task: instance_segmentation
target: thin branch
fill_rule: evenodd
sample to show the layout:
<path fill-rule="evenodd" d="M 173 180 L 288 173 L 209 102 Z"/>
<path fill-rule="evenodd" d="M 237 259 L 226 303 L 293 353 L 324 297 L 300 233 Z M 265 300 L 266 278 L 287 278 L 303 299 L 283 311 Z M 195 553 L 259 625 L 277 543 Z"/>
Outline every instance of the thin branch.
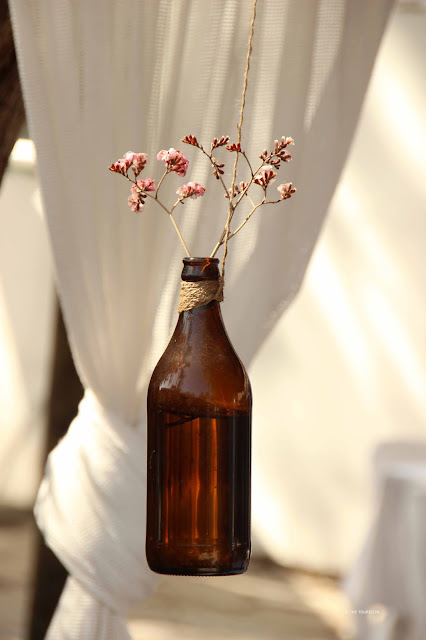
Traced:
<path fill-rule="evenodd" d="M 247 194 L 248 190 L 252 184 L 254 178 L 260 170 L 266 163 L 266 160 L 261 163 L 257 169 L 253 174 L 246 186 L 241 193 L 235 204 L 233 206 L 234 211 L 241 201 L 243 197 Z M 214 257 L 221 245 L 223 244 L 226 232 L 227 232 L 227 227 L 226 224 L 222 232 L 219 240 L 210 256 L 211 258 Z"/>
<path fill-rule="evenodd" d="M 256 13 L 257 0 L 253 0 L 253 7 L 249 38 L 243 87 L 241 102 L 240 117 L 237 127 L 238 134 L 237 139 L 238 148 L 241 148 L 242 129 L 246 94 L 248 82 L 248 75 L 250 67 L 250 59 L 252 51 L 252 46 Z M 230 192 L 228 215 L 225 228 L 224 249 L 222 260 L 222 278 L 224 278 L 225 270 L 225 263 L 227 255 L 227 245 L 230 233 L 230 224 L 234 214 L 238 201 L 235 206 L 232 204 L 232 200 L 236 178 L 239 153 L 237 149 L 234 164 Z"/>
<path fill-rule="evenodd" d="M 219 168 L 218 168 L 213 160 L 212 156 L 207 153 L 204 149 L 203 147 L 196 147 L 198 148 L 205 154 L 210 161 L 212 165 L 215 169 L 217 172 L 218 177 L 226 193 L 228 194 L 228 190 L 224 181 L 220 173 L 219 172 Z"/>
<path fill-rule="evenodd" d="M 256 176 L 262 167 L 266 164 L 268 159 L 273 156 L 268 157 L 268 158 L 262 162 L 253 174 L 246 186 L 241 193 L 235 204 L 233 206 L 234 211 L 248 191 L 253 182 L 254 177 Z M 221 234 L 220 238 L 213 251 L 210 257 L 214 257 L 220 247 L 223 243 L 227 230 L 227 226 L 226 224 Z"/>
<path fill-rule="evenodd" d="M 237 228 L 229 237 L 230 238 L 234 237 L 244 226 L 248 221 L 257 209 L 262 206 L 265 202 L 263 200 L 262 202 L 255 206 L 244 220 Z"/>
<path fill-rule="evenodd" d="M 256 205 L 253 206 L 253 208 L 247 216 L 237 228 L 234 232 L 230 233 L 229 238 L 228 236 L 228 241 L 236 235 L 245 225 L 257 209 L 263 205 L 264 204 L 272 204 L 272 202 L 268 202 L 264 200 L 261 201 L 261 202 Z M 224 243 L 223 239 L 222 242 L 218 243 L 218 248 Z"/>
<path fill-rule="evenodd" d="M 246 194 L 247 199 L 249 200 L 253 208 L 254 207 L 256 206 L 248 194 Z"/>
<path fill-rule="evenodd" d="M 278 199 L 280 200 L 272 201 L 265 201 L 264 204 L 277 204 L 283 201 L 283 199 Z"/>
<path fill-rule="evenodd" d="M 120 173 L 119 175 L 123 175 L 127 180 L 131 182 L 137 186 L 137 179 L 136 177 L 133 179 L 129 177 L 127 173 L 125 174 Z"/>
<path fill-rule="evenodd" d="M 254 175 L 251 164 L 245 152 L 246 151 L 241 151 L 241 153 L 247 162 L 248 165 L 251 173 L 251 176 L 254 177 Z"/>
<path fill-rule="evenodd" d="M 182 196 L 182 197 L 177 200 L 172 206 L 169 212 L 169 214 L 172 214 L 177 205 L 182 202 L 186 198 Z"/>
<path fill-rule="evenodd" d="M 215 246 L 210 256 L 210 258 L 214 258 L 221 245 L 223 244 L 224 236 L 224 232 L 221 237 Z"/>
<path fill-rule="evenodd" d="M 165 177 L 169 172 L 170 171 L 166 169 L 159 182 L 156 190 L 156 194 L 155 199 L 157 199 L 157 195 L 161 185 Z"/>
<path fill-rule="evenodd" d="M 266 161 L 262 161 L 262 162 L 253 174 L 246 186 L 245 188 L 241 193 L 234 207 L 237 207 L 248 190 L 252 184 L 255 177 L 266 163 Z"/>
<path fill-rule="evenodd" d="M 169 214 L 171 220 L 173 224 L 181 242 L 188 257 L 191 257 L 188 247 L 187 247 L 182 235 L 176 222 L 172 214 Z"/>
<path fill-rule="evenodd" d="M 146 192 L 146 195 L 159 204 L 166 212 L 169 216 L 183 247 L 188 257 L 192 257 L 185 242 L 177 224 L 172 214 L 172 212 L 175 207 L 182 199 L 179 199 L 173 206 L 171 210 L 168 210 L 166 206 L 159 200 L 153 196 Z"/>
<path fill-rule="evenodd" d="M 182 199 L 179 199 L 173 206 L 171 211 L 158 199 L 157 195 L 158 191 L 158 186 L 154 197 L 148 192 L 144 192 L 146 196 L 157 202 L 169 216 L 176 231 L 182 245 L 188 257 L 191 257 L 191 255 L 181 233 L 177 224 L 173 217 L 172 212 L 177 205 Z M 119 174 L 124 176 L 127 180 L 131 182 L 137 186 L 137 179 L 131 179 L 127 174 Z M 168 172 L 166 171 L 162 177 L 159 184 L 160 185 L 165 176 Z M 143 192 L 139 188 L 138 186 L 139 192 Z"/>

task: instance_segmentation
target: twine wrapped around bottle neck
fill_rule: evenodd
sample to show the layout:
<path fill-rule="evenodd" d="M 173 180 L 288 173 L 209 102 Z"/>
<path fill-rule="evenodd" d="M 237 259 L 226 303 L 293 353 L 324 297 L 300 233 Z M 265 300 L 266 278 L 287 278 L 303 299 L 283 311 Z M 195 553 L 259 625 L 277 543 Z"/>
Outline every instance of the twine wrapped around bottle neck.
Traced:
<path fill-rule="evenodd" d="M 200 307 L 208 304 L 213 300 L 220 302 L 224 299 L 223 293 L 224 283 L 222 275 L 218 280 L 211 280 L 194 282 L 186 281 L 182 281 L 178 308 L 178 313 Z"/>

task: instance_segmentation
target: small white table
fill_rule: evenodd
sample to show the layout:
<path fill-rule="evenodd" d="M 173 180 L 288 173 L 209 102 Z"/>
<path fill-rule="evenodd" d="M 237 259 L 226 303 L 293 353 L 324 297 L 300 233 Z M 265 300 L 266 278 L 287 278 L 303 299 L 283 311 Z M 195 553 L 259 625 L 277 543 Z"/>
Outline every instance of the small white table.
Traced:
<path fill-rule="evenodd" d="M 350 600 L 356 616 L 357 628 L 359 640 L 426 640 L 426 440 L 416 441 L 393 441 L 379 445 L 374 456 L 377 495 L 376 510 L 369 534 L 357 561 L 344 582 L 343 588 Z"/>

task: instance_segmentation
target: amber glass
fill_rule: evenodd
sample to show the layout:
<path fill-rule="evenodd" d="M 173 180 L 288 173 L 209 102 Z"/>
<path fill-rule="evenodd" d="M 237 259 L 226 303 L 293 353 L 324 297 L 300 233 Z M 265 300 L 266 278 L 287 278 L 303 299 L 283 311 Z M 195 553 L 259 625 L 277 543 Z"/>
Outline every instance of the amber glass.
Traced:
<path fill-rule="evenodd" d="M 168 346 L 153 372 L 148 391 L 148 473 L 146 554 L 150 568 L 158 573 L 181 575 L 226 575 L 243 573 L 247 568 L 250 556 L 250 479 L 251 457 L 251 411 L 252 403 L 250 383 L 244 367 L 233 349 L 224 327 L 219 302 L 213 301 L 204 306 L 180 313 L 175 330 Z M 218 260 L 210 258 L 185 258 L 182 279 L 188 281 L 215 280 L 219 278 Z"/>

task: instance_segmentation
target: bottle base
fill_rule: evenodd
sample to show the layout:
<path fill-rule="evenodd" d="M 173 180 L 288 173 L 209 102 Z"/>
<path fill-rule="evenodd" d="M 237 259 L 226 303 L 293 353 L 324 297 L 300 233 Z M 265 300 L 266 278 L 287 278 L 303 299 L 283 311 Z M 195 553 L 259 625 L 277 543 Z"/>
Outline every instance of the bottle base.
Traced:
<path fill-rule="evenodd" d="M 157 574 L 187 577 L 219 577 L 236 575 L 240 575 L 246 572 L 249 566 L 239 569 L 221 570 L 223 569 L 214 570 L 210 568 L 193 570 L 189 570 L 170 568 L 155 568 L 150 566 L 150 569 Z"/>
<path fill-rule="evenodd" d="M 250 548 L 238 545 L 226 553 L 222 546 L 206 545 L 186 545 L 170 547 L 161 544 L 157 545 L 150 545 L 146 554 L 148 565 L 152 571 L 164 575 L 210 577 L 219 576 L 239 575 L 247 571 L 250 557 Z"/>

